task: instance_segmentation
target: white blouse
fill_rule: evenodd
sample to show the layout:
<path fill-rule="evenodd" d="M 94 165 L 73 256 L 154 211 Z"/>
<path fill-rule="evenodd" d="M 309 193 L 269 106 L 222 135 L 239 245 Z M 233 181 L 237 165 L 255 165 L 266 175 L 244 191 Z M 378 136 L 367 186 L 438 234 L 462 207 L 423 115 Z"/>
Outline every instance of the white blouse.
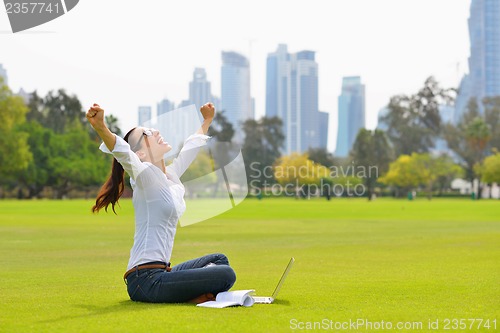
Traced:
<path fill-rule="evenodd" d="M 130 181 L 133 191 L 133 204 L 135 212 L 135 228 L 134 243 L 130 253 L 130 257 L 127 270 L 141 264 L 154 261 L 169 262 L 171 257 L 178 220 L 186 209 L 184 198 L 185 188 L 179 179 L 192 162 L 200 149 L 210 137 L 202 134 L 193 134 L 186 139 L 183 147 L 179 154 L 166 169 L 166 176 L 159 168 L 148 162 L 142 162 L 132 150 L 126 141 L 115 135 L 116 143 L 112 152 L 102 143 L 99 150 L 113 155 L 131 177 Z"/>

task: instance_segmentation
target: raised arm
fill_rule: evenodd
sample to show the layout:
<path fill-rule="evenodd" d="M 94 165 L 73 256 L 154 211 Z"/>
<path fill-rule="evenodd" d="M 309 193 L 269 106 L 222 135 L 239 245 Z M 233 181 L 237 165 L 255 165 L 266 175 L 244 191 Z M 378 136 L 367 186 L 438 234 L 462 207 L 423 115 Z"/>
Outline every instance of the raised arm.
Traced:
<path fill-rule="evenodd" d="M 135 181 L 137 180 L 139 175 L 143 173 L 147 169 L 147 165 L 143 164 L 137 155 L 130 148 L 129 144 L 123 139 L 117 136 L 109 130 L 104 121 L 104 111 L 98 104 L 94 104 L 88 111 L 86 116 L 89 122 L 103 141 L 104 145 L 101 145 L 100 150 L 106 153 L 112 154 L 117 161 L 121 164 L 124 169 L 131 177 Z M 146 174 L 143 176 L 144 180 L 147 176 Z"/>
<path fill-rule="evenodd" d="M 94 103 L 92 107 L 88 109 L 86 116 L 89 122 L 105 144 L 107 148 L 111 151 L 113 150 L 116 142 L 116 138 L 114 134 L 109 130 L 104 121 L 104 111 L 98 104 Z"/>
<path fill-rule="evenodd" d="M 211 103 L 207 103 L 200 108 L 200 112 L 201 112 L 204 119 L 204 121 L 202 125 L 198 130 L 196 133 L 199 134 L 207 134 L 209 127 L 211 124 L 215 115 L 215 108 L 213 104 Z"/>

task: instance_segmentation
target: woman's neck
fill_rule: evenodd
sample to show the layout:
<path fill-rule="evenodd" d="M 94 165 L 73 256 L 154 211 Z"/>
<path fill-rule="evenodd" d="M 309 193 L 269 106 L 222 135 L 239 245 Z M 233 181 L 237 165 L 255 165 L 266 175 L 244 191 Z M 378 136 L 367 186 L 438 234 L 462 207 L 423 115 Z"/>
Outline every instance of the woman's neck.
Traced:
<path fill-rule="evenodd" d="M 144 159 L 143 162 L 148 162 L 159 168 L 165 175 L 166 173 L 166 169 L 164 161 L 164 159 L 162 159 L 158 161 L 154 162 L 148 159 Z"/>
<path fill-rule="evenodd" d="M 154 163 L 153 164 L 159 168 L 160 168 L 161 171 L 165 174 L 166 174 L 166 170 L 164 161 L 162 158 L 161 160 Z"/>

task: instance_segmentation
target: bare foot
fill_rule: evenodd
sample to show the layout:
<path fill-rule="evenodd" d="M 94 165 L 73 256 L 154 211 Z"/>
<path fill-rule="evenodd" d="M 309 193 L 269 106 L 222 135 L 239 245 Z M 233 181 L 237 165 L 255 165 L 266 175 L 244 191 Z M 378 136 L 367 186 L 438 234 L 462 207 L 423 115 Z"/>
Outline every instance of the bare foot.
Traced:
<path fill-rule="evenodd" d="M 208 301 L 215 301 L 215 297 L 213 294 L 209 293 L 205 294 L 203 294 L 187 302 L 197 304 L 202 303 Z"/>

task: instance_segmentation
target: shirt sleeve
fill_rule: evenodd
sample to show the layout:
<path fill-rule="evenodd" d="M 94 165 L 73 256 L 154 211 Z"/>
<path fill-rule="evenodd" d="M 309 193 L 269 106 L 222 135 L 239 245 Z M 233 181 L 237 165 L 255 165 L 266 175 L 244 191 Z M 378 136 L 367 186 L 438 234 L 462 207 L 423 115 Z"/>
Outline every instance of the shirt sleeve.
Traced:
<path fill-rule="evenodd" d="M 185 141 L 182 149 L 179 154 L 167 168 L 167 172 L 174 175 L 179 179 L 193 161 L 197 155 L 201 147 L 205 146 L 207 142 L 211 137 L 206 135 L 200 134 L 191 134 Z"/>
<path fill-rule="evenodd" d="M 115 134 L 116 139 L 114 148 L 111 152 L 103 142 L 100 146 L 99 149 L 105 153 L 112 154 L 117 161 L 122 165 L 124 169 L 130 176 L 134 181 L 137 181 L 138 177 L 144 170 L 148 168 L 131 149 L 128 143 L 123 139 Z"/>

